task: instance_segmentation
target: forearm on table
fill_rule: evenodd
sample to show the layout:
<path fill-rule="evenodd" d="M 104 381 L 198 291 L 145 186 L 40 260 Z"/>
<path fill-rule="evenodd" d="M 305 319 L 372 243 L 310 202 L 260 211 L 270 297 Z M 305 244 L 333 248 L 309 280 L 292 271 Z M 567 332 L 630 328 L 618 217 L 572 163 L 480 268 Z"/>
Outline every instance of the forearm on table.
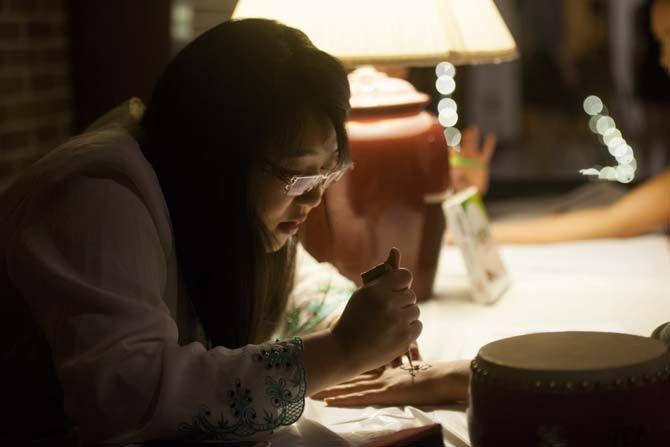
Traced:
<path fill-rule="evenodd" d="M 468 401 L 468 388 L 470 380 L 470 360 L 458 360 L 454 361 L 440 362 L 434 364 L 433 368 L 440 371 L 439 380 L 433 381 L 434 387 L 432 392 L 441 398 L 443 403 L 464 401 Z"/>
<path fill-rule="evenodd" d="M 547 243 L 564 241 L 614 237 L 616 232 L 616 226 L 609 217 L 609 209 L 604 207 L 567 213 L 520 221 L 496 223 L 492 224 L 492 232 L 497 241 L 504 243 Z"/>
<path fill-rule="evenodd" d="M 516 222 L 493 224 L 492 231 L 498 241 L 510 243 L 541 243 L 589 239 L 630 237 L 640 235 L 670 223 L 670 169 L 642 183 L 616 202 L 608 206 L 535 219 Z"/>
<path fill-rule="evenodd" d="M 609 209 L 609 218 L 615 225 L 616 237 L 629 237 L 639 235 L 659 228 L 670 223 L 670 171 L 667 171 L 641 184 L 612 205 Z"/>

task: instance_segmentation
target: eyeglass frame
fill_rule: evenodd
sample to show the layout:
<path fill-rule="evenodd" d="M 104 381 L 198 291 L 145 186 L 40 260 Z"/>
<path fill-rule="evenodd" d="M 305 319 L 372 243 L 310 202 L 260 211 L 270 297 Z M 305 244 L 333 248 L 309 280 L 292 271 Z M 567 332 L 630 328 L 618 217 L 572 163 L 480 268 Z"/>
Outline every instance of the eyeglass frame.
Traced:
<path fill-rule="evenodd" d="M 289 175 L 281 168 L 266 160 L 265 160 L 263 168 L 266 172 L 274 176 L 285 183 L 284 190 L 286 194 L 292 197 L 298 197 L 309 192 L 315 188 L 325 185 L 324 190 L 328 188 L 333 183 L 339 181 L 346 172 L 354 167 L 353 162 L 339 169 L 332 171 L 327 174 L 307 175 L 309 176 L 297 175 Z M 321 181 L 314 184 L 313 186 L 298 194 L 291 195 L 289 193 L 292 187 L 301 180 L 310 179 L 314 178 L 320 178 Z M 328 181 L 329 178 L 333 178 L 333 180 Z"/>

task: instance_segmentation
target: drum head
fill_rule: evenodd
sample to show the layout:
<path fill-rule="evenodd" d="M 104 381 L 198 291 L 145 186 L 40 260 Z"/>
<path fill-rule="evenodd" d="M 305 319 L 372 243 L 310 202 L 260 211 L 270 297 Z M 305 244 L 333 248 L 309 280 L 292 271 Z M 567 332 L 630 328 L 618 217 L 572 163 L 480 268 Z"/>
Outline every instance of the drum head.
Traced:
<path fill-rule="evenodd" d="M 597 332 L 551 332 L 524 335 L 496 341 L 482 347 L 479 353 L 480 358 L 491 364 L 523 370 L 548 371 L 587 371 L 613 369 L 632 366 L 654 360 L 667 353 L 667 345 L 657 340 L 628 334 Z"/>

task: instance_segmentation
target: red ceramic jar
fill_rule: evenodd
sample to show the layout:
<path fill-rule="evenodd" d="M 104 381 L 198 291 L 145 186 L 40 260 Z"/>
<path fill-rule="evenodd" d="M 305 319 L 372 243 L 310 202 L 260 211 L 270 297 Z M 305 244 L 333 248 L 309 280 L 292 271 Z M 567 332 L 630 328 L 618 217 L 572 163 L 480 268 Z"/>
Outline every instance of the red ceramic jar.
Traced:
<path fill-rule="evenodd" d="M 414 276 L 413 288 L 420 300 L 430 296 L 437 266 L 441 243 L 445 228 L 445 220 L 439 203 L 426 203 L 425 196 L 446 193 L 449 183 L 448 154 L 442 128 L 434 115 L 425 110 L 429 97 L 416 91 L 407 81 L 387 77 L 379 72 L 360 70 L 349 75 L 352 88 L 352 114 L 347 123 L 351 156 L 354 163 L 354 169 L 326 191 L 322 205 L 312 211 L 307 222 L 303 240 L 306 248 L 317 260 L 331 262 L 345 275 L 361 286 L 360 273 L 385 260 L 391 247 L 397 246 L 402 252 L 401 265 L 411 270 Z"/>

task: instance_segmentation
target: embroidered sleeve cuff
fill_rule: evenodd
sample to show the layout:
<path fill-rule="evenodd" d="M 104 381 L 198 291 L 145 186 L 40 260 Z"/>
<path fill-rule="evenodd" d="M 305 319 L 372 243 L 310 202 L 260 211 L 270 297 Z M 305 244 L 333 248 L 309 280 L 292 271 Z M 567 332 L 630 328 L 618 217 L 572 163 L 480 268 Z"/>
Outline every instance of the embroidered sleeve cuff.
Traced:
<path fill-rule="evenodd" d="M 205 405 L 200 406 L 190 422 L 181 424 L 179 429 L 189 440 L 224 440 L 246 438 L 263 434 L 268 435 L 281 426 L 291 425 L 299 419 L 304 409 L 306 393 L 306 378 L 302 360 L 303 342 L 299 337 L 285 341 L 247 347 L 243 355 L 248 357 L 239 361 L 250 362 L 249 368 L 243 368 L 246 372 L 245 377 L 235 377 L 225 395 L 225 401 L 218 412 Z"/>

